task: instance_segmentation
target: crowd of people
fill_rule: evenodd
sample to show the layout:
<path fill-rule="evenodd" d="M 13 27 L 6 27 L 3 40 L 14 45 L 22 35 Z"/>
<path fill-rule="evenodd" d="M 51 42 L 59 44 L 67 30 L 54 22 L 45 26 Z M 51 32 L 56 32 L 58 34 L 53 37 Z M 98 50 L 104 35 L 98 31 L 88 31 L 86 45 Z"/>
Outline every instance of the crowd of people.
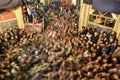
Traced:
<path fill-rule="evenodd" d="M 24 23 L 35 23 L 36 20 L 38 21 L 36 23 L 41 22 L 41 20 L 44 14 L 44 5 L 42 3 L 36 4 L 29 4 L 31 3 L 24 5 L 22 8 L 23 13 Z"/>
<path fill-rule="evenodd" d="M 92 27 L 82 27 L 81 31 L 78 32 L 78 14 L 76 13 L 76 9 L 71 10 L 71 9 L 64 8 L 61 10 L 57 10 L 49 9 L 45 14 L 46 17 L 51 18 L 49 23 L 44 32 L 42 33 L 39 32 L 27 33 L 23 30 L 18 29 L 20 28 L 11 29 L 13 28 L 8 29 L 5 33 L 0 35 L 0 60 L 1 58 L 0 67 L 0 80 L 119 80 L 120 78 L 120 44 L 119 46 L 118 41 L 116 38 L 116 33 L 113 31 L 109 34 L 106 33 L 104 29 L 99 32 L 98 32 L 96 28 Z"/>

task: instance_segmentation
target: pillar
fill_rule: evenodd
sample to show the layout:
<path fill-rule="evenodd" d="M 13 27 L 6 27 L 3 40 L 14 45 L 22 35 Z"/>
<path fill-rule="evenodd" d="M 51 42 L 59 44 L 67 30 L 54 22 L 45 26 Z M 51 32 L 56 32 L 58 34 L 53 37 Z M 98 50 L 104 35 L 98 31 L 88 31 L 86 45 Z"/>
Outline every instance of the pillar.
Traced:
<path fill-rule="evenodd" d="M 116 32 L 117 32 L 117 39 L 118 37 L 120 41 L 120 15 L 118 15 L 116 19 L 116 22 L 113 30 Z"/>
<path fill-rule="evenodd" d="M 80 12 L 79 25 L 79 32 L 81 30 L 82 26 L 85 26 L 86 27 L 88 23 L 89 19 L 89 13 L 91 9 L 91 5 L 83 3 L 83 0 L 81 0 L 80 7 Z"/>
<path fill-rule="evenodd" d="M 17 21 L 18 23 L 18 27 L 20 28 L 24 28 L 24 23 L 23 19 L 22 8 L 21 7 L 17 7 L 14 11 L 16 14 Z"/>

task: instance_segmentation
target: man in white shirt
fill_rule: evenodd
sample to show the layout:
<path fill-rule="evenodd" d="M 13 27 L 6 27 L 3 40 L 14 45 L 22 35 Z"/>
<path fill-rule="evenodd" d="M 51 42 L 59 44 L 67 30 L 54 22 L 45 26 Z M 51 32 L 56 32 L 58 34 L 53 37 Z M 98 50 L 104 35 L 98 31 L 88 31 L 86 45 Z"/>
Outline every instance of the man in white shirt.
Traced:
<path fill-rule="evenodd" d="M 32 23 L 33 21 L 32 12 L 31 14 L 30 7 L 32 6 L 28 5 L 27 6 L 27 11 L 29 23 Z"/>

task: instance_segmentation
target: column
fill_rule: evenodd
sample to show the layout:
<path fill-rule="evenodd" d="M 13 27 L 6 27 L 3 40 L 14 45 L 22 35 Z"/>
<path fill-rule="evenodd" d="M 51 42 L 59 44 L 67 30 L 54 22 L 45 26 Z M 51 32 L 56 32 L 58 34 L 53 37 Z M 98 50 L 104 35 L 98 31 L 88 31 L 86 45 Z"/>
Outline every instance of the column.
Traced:
<path fill-rule="evenodd" d="M 117 38 L 119 38 L 120 40 L 120 15 L 118 15 L 116 19 L 116 22 L 113 30 L 116 32 L 117 32 Z"/>
<path fill-rule="evenodd" d="M 89 18 L 89 14 L 91 9 L 91 5 L 83 3 L 83 1 L 81 0 L 80 7 L 80 11 L 79 24 L 79 32 L 81 30 L 82 26 L 85 26 L 85 28 L 88 24 Z"/>
<path fill-rule="evenodd" d="M 18 27 L 20 28 L 24 28 L 24 23 L 23 19 L 22 8 L 21 7 L 17 7 L 14 11 L 16 14 L 17 21 L 18 23 Z"/>

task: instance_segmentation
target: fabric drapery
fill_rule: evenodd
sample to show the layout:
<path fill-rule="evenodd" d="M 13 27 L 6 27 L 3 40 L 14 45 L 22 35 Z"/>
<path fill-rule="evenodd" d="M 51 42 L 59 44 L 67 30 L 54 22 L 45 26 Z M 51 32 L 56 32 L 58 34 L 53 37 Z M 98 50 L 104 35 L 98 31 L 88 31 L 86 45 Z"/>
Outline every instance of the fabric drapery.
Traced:
<path fill-rule="evenodd" d="M 4 9 L 13 8 L 19 6 L 20 6 L 24 3 L 23 2 L 22 0 L 0 0 L 0 9 Z"/>
<path fill-rule="evenodd" d="M 93 0 L 92 8 L 100 11 L 110 12 L 113 13 L 120 14 L 120 1 L 116 0 Z"/>

